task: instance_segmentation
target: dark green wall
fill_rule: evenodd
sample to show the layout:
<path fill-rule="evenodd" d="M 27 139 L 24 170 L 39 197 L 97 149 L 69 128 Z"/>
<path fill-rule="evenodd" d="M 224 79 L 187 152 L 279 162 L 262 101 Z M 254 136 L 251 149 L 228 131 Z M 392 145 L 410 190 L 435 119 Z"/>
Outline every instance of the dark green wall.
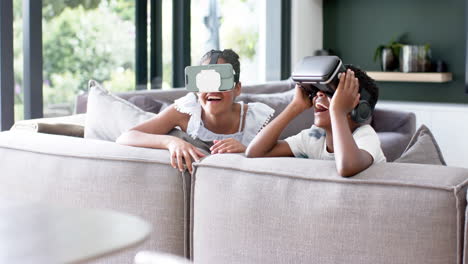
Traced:
<path fill-rule="evenodd" d="M 465 92 L 465 40 L 466 36 L 465 19 L 465 0 L 389 0 L 324 0 L 324 40 L 323 47 L 332 49 L 341 57 L 344 62 L 356 65 L 367 71 L 380 71 L 380 64 L 373 61 L 374 51 L 378 45 L 387 43 L 396 36 L 406 34 L 406 40 L 411 44 L 431 44 L 432 59 L 443 59 L 448 65 L 449 71 L 453 73 L 453 81 L 446 83 L 418 83 L 378 82 L 380 89 L 380 99 L 387 100 L 433 102 L 468 103 L 468 96 Z"/>

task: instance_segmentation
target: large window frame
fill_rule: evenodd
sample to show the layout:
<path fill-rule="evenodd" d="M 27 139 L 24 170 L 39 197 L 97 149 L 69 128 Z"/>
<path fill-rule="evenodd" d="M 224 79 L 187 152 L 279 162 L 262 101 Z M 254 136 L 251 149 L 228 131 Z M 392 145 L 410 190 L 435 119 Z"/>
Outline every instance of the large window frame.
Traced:
<path fill-rule="evenodd" d="M 23 43 L 24 53 L 24 101 L 25 119 L 38 118 L 43 116 L 42 74 L 43 70 L 42 39 L 42 0 L 23 0 L 23 15 L 24 39 Z M 135 51 L 136 61 L 135 72 L 136 70 L 135 85 L 136 89 L 147 89 L 148 78 L 151 83 L 151 89 L 160 89 L 162 80 L 162 5 L 160 0 L 150 0 L 150 17 L 151 21 L 150 44 L 150 70 L 148 75 L 147 22 L 148 0 L 137 0 L 136 5 L 135 23 L 136 29 L 136 46 Z M 14 124 L 14 84 L 13 55 L 13 0 L 1 0 L 0 5 L 0 130 L 7 130 Z M 175 88 L 184 86 L 184 67 L 190 65 L 190 0 L 173 0 L 173 21 L 172 86 Z M 290 74 L 291 41 L 290 37 L 291 25 L 291 0 L 281 0 L 281 70 L 279 79 L 286 79 Z"/>

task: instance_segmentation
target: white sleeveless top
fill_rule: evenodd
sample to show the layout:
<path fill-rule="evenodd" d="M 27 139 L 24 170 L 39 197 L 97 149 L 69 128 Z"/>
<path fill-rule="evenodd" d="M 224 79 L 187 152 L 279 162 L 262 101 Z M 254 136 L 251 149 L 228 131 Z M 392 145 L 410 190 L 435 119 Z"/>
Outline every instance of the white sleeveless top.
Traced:
<path fill-rule="evenodd" d="M 241 106 L 240 123 L 238 132 L 231 134 L 218 134 L 206 129 L 201 118 L 202 114 L 202 108 L 195 94 L 193 93 L 188 93 L 187 95 L 174 101 L 174 105 L 177 110 L 182 113 L 189 114 L 190 118 L 187 127 L 187 132 L 191 137 L 195 139 L 197 138 L 204 141 L 222 140 L 229 138 L 234 138 L 246 146 L 251 142 L 256 135 L 270 120 L 274 113 L 274 109 L 262 103 L 248 103 L 248 107 L 245 118 L 244 130 L 242 131 L 244 110 L 244 102 L 239 102 Z"/>

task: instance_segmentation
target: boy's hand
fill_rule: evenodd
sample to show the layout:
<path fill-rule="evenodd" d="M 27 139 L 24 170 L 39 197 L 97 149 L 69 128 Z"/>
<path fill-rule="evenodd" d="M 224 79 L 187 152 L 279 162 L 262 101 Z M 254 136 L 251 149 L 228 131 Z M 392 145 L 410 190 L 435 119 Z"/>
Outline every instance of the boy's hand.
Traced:
<path fill-rule="evenodd" d="M 308 94 L 301 88 L 300 84 L 296 84 L 295 89 L 295 94 L 293 99 L 290 104 L 295 106 L 299 108 L 300 110 L 304 111 L 306 110 L 313 106 L 311 98 L 309 98 Z"/>
<path fill-rule="evenodd" d="M 355 76 L 352 70 L 348 69 L 346 72 L 341 74 L 339 84 L 331 100 L 330 105 L 330 110 L 335 113 L 340 114 L 346 115 L 352 111 L 356 107 L 359 102 L 360 97 L 359 90 L 359 81 Z"/>
<path fill-rule="evenodd" d="M 214 145 L 210 148 L 211 152 L 211 154 L 224 153 L 241 153 L 245 152 L 246 148 L 243 144 L 236 140 L 232 138 L 226 138 L 228 139 L 218 140 L 214 140 Z"/>

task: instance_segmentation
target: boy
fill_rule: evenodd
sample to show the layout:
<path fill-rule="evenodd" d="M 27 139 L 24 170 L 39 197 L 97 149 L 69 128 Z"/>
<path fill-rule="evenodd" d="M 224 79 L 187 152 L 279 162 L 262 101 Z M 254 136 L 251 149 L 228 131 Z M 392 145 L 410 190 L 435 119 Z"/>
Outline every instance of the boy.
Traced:
<path fill-rule="evenodd" d="M 246 153 L 247 157 L 267 157 L 290 156 L 329 160 L 335 160 L 338 173 L 342 176 L 347 177 L 352 176 L 366 169 L 374 163 L 385 162 L 386 160 L 381 148 L 379 139 L 373 128 L 368 124 L 357 123 L 351 119 L 350 113 L 360 101 L 359 86 L 370 94 L 369 104 L 374 108 L 378 97 L 378 89 L 374 82 L 366 73 L 348 64 L 346 72 L 341 74 L 339 84 L 333 96 L 329 98 L 321 90 L 311 99 L 300 85 L 296 85 L 294 98 L 282 113 L 265 127 L 254 139 L 247 148 Z M 304 130 L 298 134 L 282 140 L 278 140 L 281 133 L 291 120 L 310 107 L 314 107 L 314 125 L 309 129 Z"/>

